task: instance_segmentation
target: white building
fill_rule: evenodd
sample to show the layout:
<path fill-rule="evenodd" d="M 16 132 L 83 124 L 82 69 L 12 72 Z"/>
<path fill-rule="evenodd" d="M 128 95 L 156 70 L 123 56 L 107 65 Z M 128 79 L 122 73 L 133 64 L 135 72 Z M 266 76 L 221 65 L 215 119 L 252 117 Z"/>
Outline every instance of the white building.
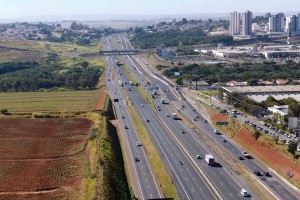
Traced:
<path fill-rule="evenodd" d="M 240 35 L 240 13 L 234 12 L 232 13 L 230 13 L 230 21 L 229 34 L 232 35 Z"/>
<path fill-rule="evenodd" d="M 242 35 L 252 35 L 252 12 L 248 11 L 244 12 L 246 13 L 242 13 Z"/>

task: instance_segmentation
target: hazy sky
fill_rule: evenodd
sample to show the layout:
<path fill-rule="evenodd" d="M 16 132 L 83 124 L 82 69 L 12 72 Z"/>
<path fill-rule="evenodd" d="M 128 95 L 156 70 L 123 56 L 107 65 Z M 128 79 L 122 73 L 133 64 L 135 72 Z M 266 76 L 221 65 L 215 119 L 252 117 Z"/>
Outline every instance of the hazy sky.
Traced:
<path fill-rule="evenodd" d="M 144 14 L 148 15 L 163 14 L 175 14 L 198 13 L 226 12 L 251 10 L 254 12 L 260 12 L 299 11 L 300 13 L 300 0 L 0 0 L 0 18 L 16 18 L 24 16 L 52 15 L 57 14 L 113 14 L 117 13 L 122 14 Z"/>

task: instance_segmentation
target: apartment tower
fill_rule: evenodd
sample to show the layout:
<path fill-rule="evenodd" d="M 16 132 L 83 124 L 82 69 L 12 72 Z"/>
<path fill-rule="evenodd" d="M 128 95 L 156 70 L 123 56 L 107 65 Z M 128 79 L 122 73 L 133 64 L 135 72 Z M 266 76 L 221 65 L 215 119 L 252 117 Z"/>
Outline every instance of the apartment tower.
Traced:
<path fill-rule="evenodd" d="M 232 13 L 230 13 L 230 23 L 229 34 L 232 35 L 240 35 L 240 13 L 234 12 Z"/>

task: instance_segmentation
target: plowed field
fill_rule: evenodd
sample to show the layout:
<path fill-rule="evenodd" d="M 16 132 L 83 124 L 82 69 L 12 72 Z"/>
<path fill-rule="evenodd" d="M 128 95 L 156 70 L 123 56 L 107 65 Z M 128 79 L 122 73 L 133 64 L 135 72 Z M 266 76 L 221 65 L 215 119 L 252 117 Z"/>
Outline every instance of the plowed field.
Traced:
<path fill-rule="evenodd" d="M 69 118 L 67 119 L 0 119 L 0 199 L 78 199 L 80 194 L 80 186 L 84 171 L 83 166 L 83 161 L 85 154 L 85 149 L 89 130 L 93 124 L 92 121 L 81 118 Z"/>

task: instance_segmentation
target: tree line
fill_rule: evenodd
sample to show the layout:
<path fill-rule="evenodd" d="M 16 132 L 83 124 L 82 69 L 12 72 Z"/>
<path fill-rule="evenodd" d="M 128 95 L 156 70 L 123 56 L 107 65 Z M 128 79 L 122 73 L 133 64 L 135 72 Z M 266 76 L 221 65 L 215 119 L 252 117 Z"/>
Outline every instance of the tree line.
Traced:
<path fill-rule="evenodd" d="M 134 45 L 138 48 L 146 49 L 149 48 L 154 48 L 162 44 L 168 47 L 177 46 L 180 42 L 184 45 L 208 44 L 213 43 L 218 43 L 233 44 L 233 38 L 227 35 L 209 36 L 205 33 L 204 33 L 203 29 L 196 27 L 198 28 L 193 28 L 186 30 L 180 30 L 179 28 L 171 29 L 164 31 L 149 33 L 142 30 L 136 31 L 132 39 L 131 40 Z"/>
<path fill-rule="evenodd" d="M 246 81 L 252 85 L 257 85 L 257 81 L 260 79 L 271 81 L 273 81 L 280 78 L 285 79 L 298 79 L 300 76 L 300 64 L 292 61 L 288 61 L 282 64 L 278 64 L 274 62 L 264 62 L 260 64 L 247 63 L 243 63 L 223 64 L 221 63 L 209 65 L 201 64 L 194 64 L 183 66 L 175 66 L 171 67 L 157 66 L 158 69 L 167 68 L 163 73 L 166 76 L 170 77 L 170 78 L 179 80 L 180 84 L 180 80 L 184 80 L 199 79 L 206 81 L 210 83 L 221 82 L 225 82 L 233 80 L 242 81 Z M 175 76 L 173 72 L 181 72 L 182 76 Z"/>
<path fill-rule="evenodd" d="M 48 65 L 42 64 L 38 64 L 35 62 L 27 62 L 25 63 L 20 62 L 16 63 L 4 63 L 0 65 L 0 71 L 2 66 L 14 66 L 14 70 L 10 70 L 10 72 L 0 74 L 0 92 L 19 92 L 38 91 L 46 89 L 57 88 L 63 88 L 75 90 L 82 89 L 91 89 L 96 88 L 99 78 L 101 74 L 102 70 L 99 66 L 87 66 L 86 64 L 80 65 L 70 68 L 66 68 L 62 65 L 55 63 Z"/>

